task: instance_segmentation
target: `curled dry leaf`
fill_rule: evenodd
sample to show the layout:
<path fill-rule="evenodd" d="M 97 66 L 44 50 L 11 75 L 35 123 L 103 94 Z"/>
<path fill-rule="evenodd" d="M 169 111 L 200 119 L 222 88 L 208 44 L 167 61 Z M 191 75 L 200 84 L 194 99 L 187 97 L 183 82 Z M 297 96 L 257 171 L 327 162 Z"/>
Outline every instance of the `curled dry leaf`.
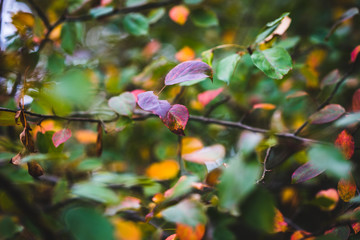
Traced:
<path fill-rule="evenodd" d="M 281 36 L 282 35 L 286 32 L 289 27 L 291 23 L 291 18 L 287 16 L 285 16 L 281 21 L 279 25 L 277 27 L 265 40 L 265 42 L 267 42 L 271 40 L 275 35 Z"/>
<path fill-rule="evenodd" d="M 28 168 L 28 172 L 31 176 L 36 178 L 43 175 L 44 173 L 44 171 L 40 164 L 35 161 L 31 161 L 27 163 Z"/>
<path fill-rule="evenodd" d="M 184 82 L 203 79 L 208 77 L 212 78 L 212 71 L 211 67 L 207 64 L 203 62 L 199 61 L 188 61 L 181 63 L 176 66 L 166 75 L 165 80 L 165 85 L 171 85 Z"/>

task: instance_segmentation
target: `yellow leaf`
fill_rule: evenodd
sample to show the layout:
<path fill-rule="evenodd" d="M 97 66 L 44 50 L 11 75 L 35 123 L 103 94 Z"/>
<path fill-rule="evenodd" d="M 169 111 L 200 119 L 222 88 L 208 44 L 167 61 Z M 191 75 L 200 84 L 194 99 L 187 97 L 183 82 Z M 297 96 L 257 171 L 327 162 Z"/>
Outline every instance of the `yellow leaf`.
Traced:
<path fill-rule="evenodd" d="M 174 6 L 174 7 L 170 9 L 169 14 L 170 19 L 174 21 L 175 22 L 180 25 L 184 25 L 187 20 L 188 16 L 190 12 L 188 8 L 182 5 L 177 5 L 179 6 Z"/>
<path fill-rule="evenodd" d="M 149 166 L 146 171 L 146 175 L 151 178 L 158 180 L 168 180 L 173 178 L 176 177 L 179 171 L 179 166 L 176 160 L 166 160 L 159 163 L 154 163 Z"/>
<path fill-rule="evenodd" d="M 142 238 L 142 233 L 140 229 L 134 222 L 130 221 L 126 221 L 120 218 L 114 218 L 113 217 L 112 222 L 115 228 L 115 238 L 118 240 L 141 240 Z"/>
<path fill-rule="evenodd" d="M 97 139 L 97 132 L 95 132 L 91 130 L 79 130 L 75 132 L 75 137 L 77 140 L 78 141 L 83 144 L 87 144 L 96 143 Z"/>
<path fill-rule="evenodd" d="M 345 202 L 349 202 L 356 194 L 356 185 L 354 180 L 351 176 L 350 180 L 342 179 L 339 180 L 337 188 L 338 193 L 341 199 Z"/>
<path fill-rule="evenodd" d="M 56 41 L 60 39 L 61 34 L 62 24 L 61 24 L 57 26 L 51 31 L 51 32 L 49 36 L 49 39 L 53 41 Z"/>
<path fill-rule="evenodd" d="M 183 137 L 182 140 L 182 150 L 181 154 L 184 155 L 184 154 L 188 154 L 197 150 L 199 150 L 203 148 L 204 147 L 202 142 L 199 138 L 191 137 Z"/>
<path fill-rule="evenodd" d="M 12 23 L 17 29 L 20 33 L 25 33 L 25 32 L 27 28 L 31 28 L 33 27 L 35 22 L 34 18 L 32 14 L 20 11 L 18 12 L 12 16 Z"/>
<path fill-rule="evenodd" d="M 175 58 L 180 62 L 183 62 L 193 60 L 195 59 L 195 53 L 193 49 L 187 46 L 185 46 L 175 54 Z"/>

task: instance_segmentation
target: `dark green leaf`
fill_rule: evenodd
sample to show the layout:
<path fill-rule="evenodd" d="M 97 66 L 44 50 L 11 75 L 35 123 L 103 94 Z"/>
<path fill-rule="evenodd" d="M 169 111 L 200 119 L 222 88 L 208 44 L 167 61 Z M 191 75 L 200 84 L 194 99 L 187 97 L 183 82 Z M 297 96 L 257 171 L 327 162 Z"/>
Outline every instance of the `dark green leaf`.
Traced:
<path fill-rule="evenodd" d="M 126 31 L 133 35 L 138 36 L 142 35 L 146 35 L 148 33 L 149 25 L 147 18 L 142 15 L 138 13 L 133 13 L 126 15 L 123 20 L 123 25 Z"/>
<path fill-rule="evenodd" d="M 191 18 L 193 22 L 196 26 L 202 27 L 206 27 L 217 26 L 218 24 L 218 20 L 216 14 L 212 10 L 206 9 L 198 9 L 191 12 Z"/>
<path fill-rule="evenodd" d="M 66 23 L 62 26 L 61 35 L 61 46 L 64 51 L 69 54 L 72 54 L 75 48 L 77 37 L 76 27 L 75 23 Z"/>

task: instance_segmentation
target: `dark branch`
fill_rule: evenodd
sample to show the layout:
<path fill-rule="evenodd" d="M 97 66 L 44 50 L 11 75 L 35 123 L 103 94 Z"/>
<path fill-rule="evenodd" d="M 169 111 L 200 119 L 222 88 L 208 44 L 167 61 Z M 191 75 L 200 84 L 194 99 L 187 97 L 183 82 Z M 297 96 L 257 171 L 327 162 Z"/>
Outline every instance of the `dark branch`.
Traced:
<path fill-rule="evenodd" d="M 51 27 L 51 25 L 48 19 L 44 13 L 36 4 L 33 0 L 27 0 L 28 2 L 35 11 L 42 21 L 47 29 L 50 29 Z"/>

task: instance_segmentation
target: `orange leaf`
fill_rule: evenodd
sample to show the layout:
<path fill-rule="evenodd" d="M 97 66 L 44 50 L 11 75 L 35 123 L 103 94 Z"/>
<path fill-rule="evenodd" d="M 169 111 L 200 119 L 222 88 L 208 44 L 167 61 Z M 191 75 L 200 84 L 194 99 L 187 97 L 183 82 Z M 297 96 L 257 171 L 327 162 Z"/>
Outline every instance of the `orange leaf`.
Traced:
<path fill-rule="evenodd" d="M 355 47 L 351 53 L 351 58 L 350 62 L 353 62 L 351 63 L 355 62 L 356 59 L 358 54 L 360 51 L 360 45 L 359 45 Z"/>
<path fill-rule="evenodd" d="M 211 101 L 217 97 L 223 90 L 223 88 L 219 88 L 219 89 L 205 91 L 205 92 L 198 94 L 198 96 L 197 97 L 199 102 L 204 106 L 205 106 Z"/>
<path fill-rule="evenodd" d="M 190 12 L 188 8 L 182 5 L 177 5 L 179 6 L 175 6 L 170 9 L 169 14 L 170 19 L 174 21 L 175 22 L 180 25 L 184 25 L 187 20 L 188 16 Z"/>
<path fill-rule="evenodd" d="M 97 136 L 98 136 L 97 132 L 95 132 L 91 130 L 79 130 L 75 132 L 75 137 L 77 140 L 78 141 L 83 144 L 87 144 L 96 143 L 97 141 Z"/>
<path fill-rule="evenodd" d="M 290 240 L 299 240 L 304 239 L 309 240 L 313 240 L 316 238 L 314 237 L 305 237 L 311 234 L 305 231 L 295 231 L 291 236 Z"/>
<path fill-rule="evenodd" d="M 152 200 L 153 202 L 158 204 L 158 203 L 162 202 L 165 198 L 163 194 L 161 193 L 157 193 L 153 196 Z"/>
<path fill-rule="evenodd" d="M 259 103 L 254 105 L 253 104 L 253 109 L 257 109 L 272 110 L 276 108 L 276 106 L 275 105 L 268 103 Z"/>
<path fill-rule="evenodd" d="M 181 155 L 188 154 L 195 151 L 203 148 L 203 144 L 201 140 L 199 138 L 191 137 L 184 137 L 183 136 L 181 146 L 182 144 L 182 148 Z"/>
<path fill-rule="evenodd" d="M 141 230 L 134 222 L 130 221 L 126 221 L 120 218 L 115 218 L 111 220 L 115 228 L 115 235 L 116 239 L 121 240 L 141 240 L 142 238 L 142 234 Z"/>
<path fill-rule="evenodd" d="M 360 232 L 360 223 L 356 222 L 358 223 L 354 223 L 351 225 L 355 233 L 356 234 Z"/>
<path fill-rule="evenodd" d="M 346 159 L 350 159 L 354 153 L 354 140 L 351 134 L 350 134 L 345 130 L 343 130 L 338 136 L 335 142 L 335 146 L 339 148 L 342 152 L 345 155 Z"/>
<path fill-rule="evenodd" d="M 274 231 L 275 233 L 280 232 L 285 232 L 287 230 L 288 226 L 289 225 L 285 222 L 284 217 L 281 212 L 277 209 L 275 209 L 274 226 Z"/>
<path fill-rule="evenodd" d="M 319 191 L 316 195 L 316 199 L 320 199 L 323 198 L 328 200 L 332 202 L 331 204 L 324 206 L 320 206 L 323 210 L 327 210 L 329 211 L 333 210 L 336 206 L 337 203 L 339 199 L 339 196 L 336 190 L 332 188 L 331 189 Z"/>
<path fill-rule="evenodd" d="M 340 197 L 344 202 L 348 202 L 355 196 L 356 192 L 356 185 L 352 176 L 350 180 L 342 179 L 340 179 L 338 183 L 337 190 Z"/>
<path fill-rule="evenodd" d="M 159 163 L 154 163 L 149 166 L 146 171 L 146 175 L 151 178 L 158 180 L 168 180 L 173 178 L 177 176 L 179 170 L 179 166 L 176 160 L 166 160 Z"/>
<path fill-rule="evenodd" d="M 322 49 L 317 49 L 315 50 L 314 50 L 307 56 L 306 63 L 310 68 L 314 69 L 320 65 L 325 58 L 326 56 L 326 51 Z"/>
<path fill-rule="evenodd" d="M 195 59 L 195 53 L 193 49 L 187 46 L 185 46 L 175 54 L 175 58 L 180 62 L 190 61 Z"/>
<path fill-rule="evenodd" d="M 191 226 L 179 223 L 177 223 L 176 232 L 176 236 L 181 240 L 201 240 L 204 235 L 205 231 L 205 225 L 201 224 L 199 224 L 194 228 Z"/>
<path fill-rule="evenodd" d="M 151 58 L 155 53 L 159 51 L 161 47 L 161 43 L 156 40 L 152 40 L 143 48 L 142 52 L 142 56 L 144 56 L 146 58 Z"/>

